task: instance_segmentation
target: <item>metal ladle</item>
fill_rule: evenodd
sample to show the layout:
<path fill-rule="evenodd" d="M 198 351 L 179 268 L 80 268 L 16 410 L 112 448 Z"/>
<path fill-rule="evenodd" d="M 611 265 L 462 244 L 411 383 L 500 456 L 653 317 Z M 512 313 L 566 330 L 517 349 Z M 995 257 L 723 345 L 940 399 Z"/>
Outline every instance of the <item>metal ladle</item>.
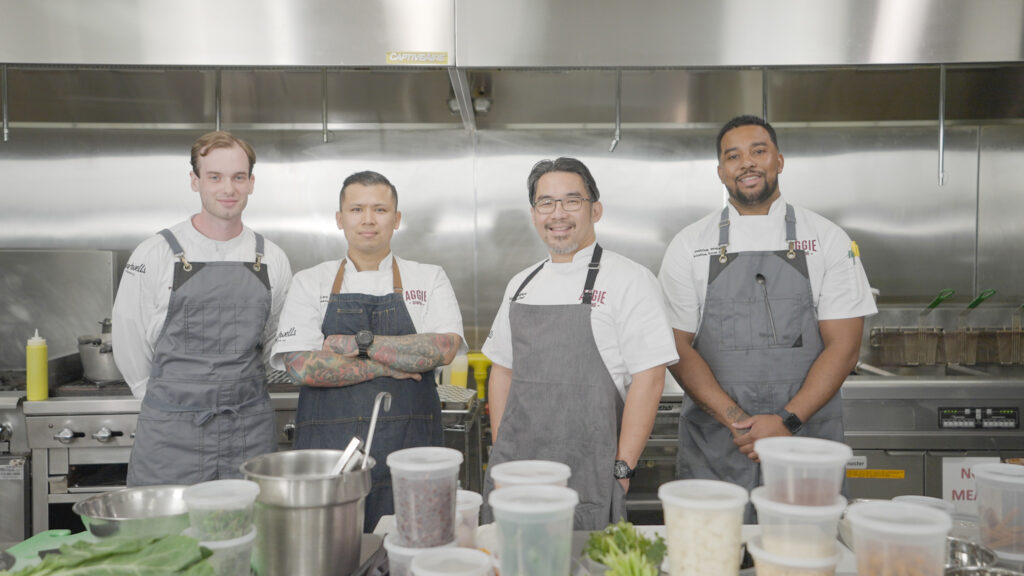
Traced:
<path fill-rule="evenodd" d="M 337 462 L 332 468 L 329 473 L 331 475 L 339 475 L 346 471 L 345 468 L 355 456 L 358 451 L 358 448 L 362 445 L 362 441 L 358 437 L 353 436 L 342 455 Z"/>
<path fill-rule="evenodd" d="M 391 399 L 391 393 L 381 391 L 377 394 L 375 398 L 365 451 L 364 457 L 362 462 L 361 469 L 365 470 L 368 465 L 374 433 L 381 404 L 383 401 L 383 407 L 385 412 L 390 411 Z"/>

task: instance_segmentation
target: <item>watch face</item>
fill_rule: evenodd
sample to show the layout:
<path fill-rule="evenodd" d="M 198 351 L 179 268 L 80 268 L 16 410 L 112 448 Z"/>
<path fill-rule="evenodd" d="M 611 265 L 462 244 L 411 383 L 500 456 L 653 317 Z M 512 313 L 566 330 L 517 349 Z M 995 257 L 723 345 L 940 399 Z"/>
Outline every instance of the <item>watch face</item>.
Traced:
<path fill-rule="evenodd" d="M 615 461 L 614 474 L 615 478 L 622 479 L 631 477 L 632 473 L 627 463 L 623 461 Z"/>
<path fill-rule="evenodd" d="M 355 338 L 356 344 L 360 346 L 367 346 L 373 343 L 373 336 L 372 332 L 362 330 L 356 333 Z"/>

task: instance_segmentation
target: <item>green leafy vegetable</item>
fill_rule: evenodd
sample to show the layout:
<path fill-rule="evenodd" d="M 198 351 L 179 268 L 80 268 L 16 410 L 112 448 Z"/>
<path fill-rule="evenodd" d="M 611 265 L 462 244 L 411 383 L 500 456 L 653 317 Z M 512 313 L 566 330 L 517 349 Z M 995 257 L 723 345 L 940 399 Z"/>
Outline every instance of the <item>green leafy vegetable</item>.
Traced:
<path fill-rule="evenodd" d="M 59 553 L 46 556 L 41 563 L 12 573 L 0 571 L 0 575 L 21 576 L 47 576 L 51 575 L 70 576 L 168 576 L 184 574 L 191 576 L 216 576 L 207 559 L 211 554 L 209 550 L 200 547 L 195 539 L 176 535 L 159 538 L 113 538 L 92 542 L 81 541 L 61 546 Z"/>
<path fill-rule="evenodd" d="M 616 524 L 610 525 L 603 530 L 591 533 L 583 553 L 592 560 L 608 567 L 607 576 L 658 576 L 660 567 L 666 551 L 665 541 L 661 536 L 657 536 L 652 540 L 638 533 L 632 524 L 623 520 Z"/>

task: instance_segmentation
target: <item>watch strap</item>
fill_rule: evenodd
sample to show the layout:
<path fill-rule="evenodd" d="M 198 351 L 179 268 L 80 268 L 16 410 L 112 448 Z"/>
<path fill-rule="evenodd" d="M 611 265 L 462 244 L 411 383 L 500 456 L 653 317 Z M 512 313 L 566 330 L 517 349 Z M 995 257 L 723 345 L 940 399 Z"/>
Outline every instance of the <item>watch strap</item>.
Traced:
<path fill-rule="evenodd" d="M 795 435 L 802 427 L 803 423 L 798 416 L 783 408 L 777 413 L 782 419 L 784 425 L 791 434 Z"/>

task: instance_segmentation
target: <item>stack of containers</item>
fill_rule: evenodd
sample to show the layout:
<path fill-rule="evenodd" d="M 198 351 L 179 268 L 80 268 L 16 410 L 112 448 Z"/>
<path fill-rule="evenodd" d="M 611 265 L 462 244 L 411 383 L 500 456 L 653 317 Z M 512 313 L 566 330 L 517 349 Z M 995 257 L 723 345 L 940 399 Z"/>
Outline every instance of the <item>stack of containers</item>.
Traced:
<path fill-rule="evenodd" d="M 501 573 L 516 576 L 564 576 L 570 572 L 574 514 L 579 498 L 576 491 L 568 487 L 544 485 L 519 485 L 499 487 L 490 493 L 488 502 L 493 510 L 498 540 L 497 547 Z"/>
<path fill-rule="evenodd" d="M 794 574 L 801 576 L 832 576 L 840 558 L 840 549 L 837 539 L 838 523 L 848 501 L 840 494 L 847 461 L 852 457 L 852 450 L 846 445 L 828 440 L 802 437 L 772 437 L 756 441 L 754 449 L 760 459 L 763 485 L 752 490 L 750 498 L 757 511 L 761 535 L 750 540 L 747 547 L 755 562 L 759 576 Z"/>
<path fill-rule="evenodd" d="M 676 576 L 737 575 L 739 570 L 740 560 L 741 531 L 744 511 L 748 501 L 747 491 L 742 487 L 731 483 L 715 480 L 688 479 L 669 482 L 659 486 L 658 496 L 662 503 L 666 527 L 670 574 Z"/>
<path fill-rule="evenodd" d="M 980 531 L 982 544 L 993 550 L 1002 562 L 1016 566 L 1024 566 L 1024 466 L 1005 463 L 986 463 L 973 466 L 971 471 L 975 477 Z"/>
<path fill-rule="evenodd" d="M 260 491 L 259 485 L 252 481 L 237 479 L 227 479 L 199 483 L 184 490 L 183 497 L 189 511 L 190 527 L 185 533 L 199 541 L 200 545 L 214 552 L 209 561 L 217 576 L 248 576 L 251 572 L 253 544 L 257 533 L 253 521 L 255 501 Z"/>
<path fill-rule="evenodd" d="M 418 554 L 430 549 L 456 546 L 455 529 L 456 525 L 458 476 L 463 457 L 459 451 L 440 447 L 418 447 L 396 451 L 387 456 L 387 463 L 391 474 L 395 513 L 396 531 L 385 538 L 384 546 L 388 553 L 390 573 L 395 576 L 409 576 L 412 561 Z"/>

